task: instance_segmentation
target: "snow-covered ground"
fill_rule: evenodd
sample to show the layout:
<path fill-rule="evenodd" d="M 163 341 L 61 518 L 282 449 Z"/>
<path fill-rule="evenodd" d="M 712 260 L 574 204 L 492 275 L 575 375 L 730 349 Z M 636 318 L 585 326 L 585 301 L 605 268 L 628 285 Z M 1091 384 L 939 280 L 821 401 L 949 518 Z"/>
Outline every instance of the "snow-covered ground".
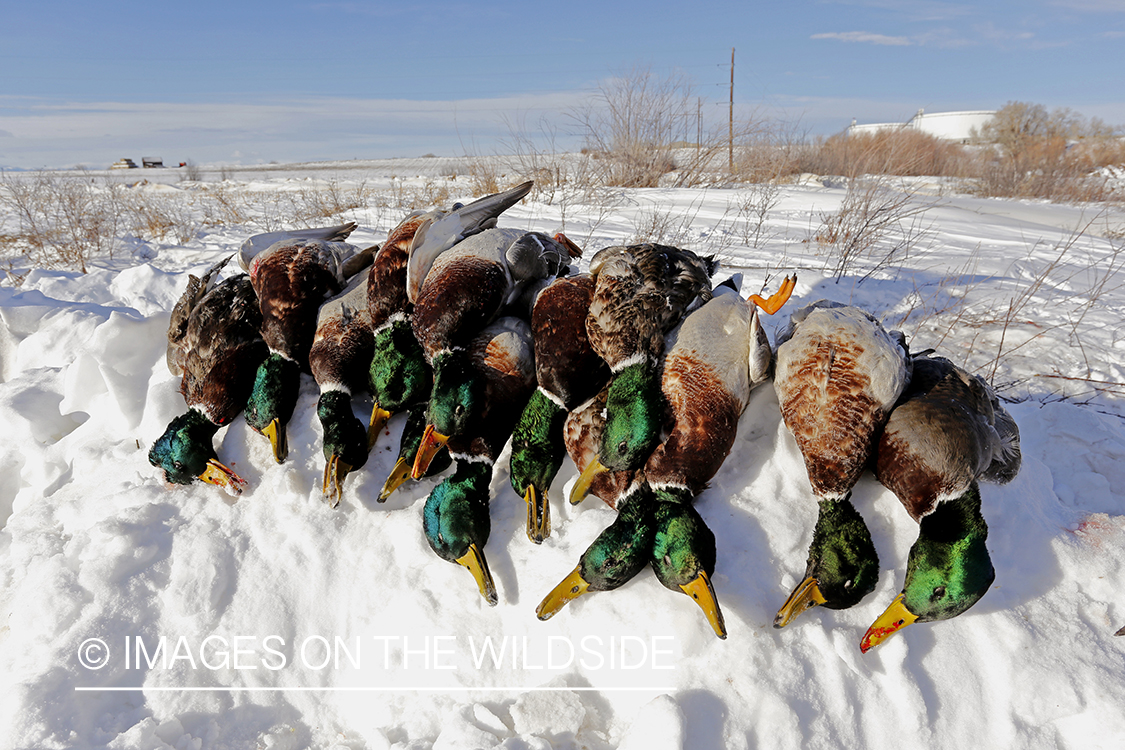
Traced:
<path fill-rule="evenodd" d="M 220 456 L 251 484 L 237 503 L 208 484 L 167 490 L 145 457 L 152 442 L 185 406 L 163 361 L 169 312 L 187 282 L 252 234 L 250 227 L 211 228 L 183 246 L 138 242 L 90 272 L 32 271 L 20 288 L 0 288 L 0 746 L 16 748 L 759 748 L 916 747 L 1125 748 L 1125 639 L 1113 635 L 1125 622 L 1125 401 L 1125 303 L 1118 257 L 1125 220 L 1094 208 L 970 198 L 920 180 L 915 201 L 929 203 L 908 250 L 875 269 L 880 256 L 858 258 L 835 280 L 836 259 L 815 240 L 824 216 L 840 208 L 847 192 L 840 181 L 809 180 L 780 188 L 760 224 L 750 207 L 769 197 L 756 190 L 627 190 L 608 202 L 531 202 L 508 211 L 503 224 L 566 233 L 592 251 L 664 222 L 667 240 L 721 257 L 724 274 L 745 273 L 744 294 L 797 270 L 796 298 L 768 324 L 771 336 L 797 306 L 822 297 L 858 304 L 907 332 L 915 351 L 930 347 L 994 380 L 1022 431 L 1023 469 L 1010 485 L 981 488 L 997 582 L 976 606 L 953 621 L 912 626 L 864 656 L 857 645 L 865 630 L 899 590 L 916 527 L 892 495 L 865 475 L 854 496 L 872 531 L 884 568 L 876 592 L 850 611 L 813 610 L 782 631 L 771 628 L 774 615 L 802 573 L 816 509 L 796 445 L 781 422 L 772 387 L 758 388 L 742 418 L 736 448 L 696 506 L 717 536 L 719 558 L 714 581 L 730 636 L 718 641 L 694 603 L 663 588 L 647 570 L 619 591 L 584 596 L 544 624 L 533 610 L 613 516 L 594 499 L 574 508 L 563 499 L 576 471 L 566 462 L 551 492 L 554 535 L 537 547 L 524 536 L 525 505 L 509 487 L 505 456 L 495 473 L 488 558 L 499 589 L 500 605 L 488 608 L 465 571 L 434 556 L 421 533 L 421 504 L 437 479 L 407 485 L 382 506 L 374 501 L 395 459 L 401 416 L 332 510 L 323 501 L 315 385 L 306 378 L 289 434 L 290 460 L 276 465 L 265 442 L 239 420 L 215 437 Z M 304 170 L 232 176 L 231 189 L 278 195 L 311 177 Z M 399 165 L 326 170 L 340 180 L 434 180 L 449 172 L 411 173 Z M 384 210 L 357 213 L 356 244 L 377 243 L 401 216 Z M 173 182 L 136 189 L 188 189 Z"/>

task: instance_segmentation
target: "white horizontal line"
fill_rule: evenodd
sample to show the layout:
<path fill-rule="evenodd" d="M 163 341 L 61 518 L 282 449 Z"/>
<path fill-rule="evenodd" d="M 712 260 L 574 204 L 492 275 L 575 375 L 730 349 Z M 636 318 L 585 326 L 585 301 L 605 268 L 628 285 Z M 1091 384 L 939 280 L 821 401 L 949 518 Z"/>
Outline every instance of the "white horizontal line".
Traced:
<path fill-rule="evenodd" d="M 497 687 L 359 687 L 205 687 L 194 686 L 176 687 L 158 686 L 116 687 L 91 687 L 75 686 L 74 692 L 128 692 L 132 691 L 159 692 L 448 692 L 504 691 L 535 692 L 617 692 L 622 691 L 645 692 L 671 692 L 677 689 L 673 687 L 531 687 L 519 686 Z"/>

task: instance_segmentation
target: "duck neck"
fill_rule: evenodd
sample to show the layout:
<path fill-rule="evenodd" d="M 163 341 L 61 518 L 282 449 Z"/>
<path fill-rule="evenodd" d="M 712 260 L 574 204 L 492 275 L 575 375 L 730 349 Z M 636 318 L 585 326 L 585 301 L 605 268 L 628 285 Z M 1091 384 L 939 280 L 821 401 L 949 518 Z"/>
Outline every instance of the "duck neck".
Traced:
<path fill-rule="evenodd" d="M 374 338 L 374 352 L 369 372 L 371 391 L 377 405 L 388 412 L 396 413 L 429 397 L 432 386 L 432 374 L 421 347 L 415 338 L 409 318 L 400 316 L 387 323 L 376 332 Z"/>
<path fill-rule="evenodd" d="M 246 407 L 246 420 L 255 430 L 260 431 L 276 419 L 282 425 L 287 424 L 292 415 L 298 395 L 300 382 L 300 367 L 295 361 L 273 351 L 258 368 L 253 388 Z"/>
<path fill-rule="evenodd" d="M 563 437 L 563 426 L 568 413 L 560 403 L 550 397 L 540 388 L 535 391 L 528 402 L 513 432 L 510 465 L 512 487 L 522 497 L 529 486 L 534 486 L 540 494 L 546 492 L 561 466 L 565 452 Z"/>
<path fill-rule="evenodd" d="M 595 540 L 580 558 L 579 569 L 583 579 L 590 584 L 590 591 L 605 591 L 617 588 L 636 576 L 648 561 L 655 532 L 652 495 L 649 491 L 642 488 L 619 501 L 617 517 Z"/>
<path fill-rule="evenodd" d="M 659 368 L 647 359 L 631 364 L 616 373 L 609 387 L 606 404 L 606 421 L 599 458 L 602 464 L 611 470 L 625 470 L 639 468 L 658 444 L 663 417 L 664 400 L 661 388 Z"/>
<path fill-rule="evenodd" d="M 326 460 L 336 455 L 353 468 L 357 468 L 366 462 L 366 430 L 361 422 L 355 417 L 352 407 L 350 394 L 341 390 L 328 390 L 321 393 L 317 407 L 317 414 L 323 428 L 323 452 Z"/>

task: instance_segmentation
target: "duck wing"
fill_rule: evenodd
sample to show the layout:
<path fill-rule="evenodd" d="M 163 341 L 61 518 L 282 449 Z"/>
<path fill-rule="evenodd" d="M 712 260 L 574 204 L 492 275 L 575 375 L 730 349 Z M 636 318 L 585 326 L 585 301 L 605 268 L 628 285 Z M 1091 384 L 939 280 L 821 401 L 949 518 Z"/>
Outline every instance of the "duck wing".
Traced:
<path fill-rule="evenodd" d="M 228 256 L 213 265 L 201 278 L 190 274 L 186 290 L 174 306 L 171 314 L 167 336 L 169 342 L 166 357 L 167 366 L 173 375 L 183 375 L 183 359 L 192 343 L 186 339 L 192 314 L 196 311 L 203 297 L 215 287 L 218 274 L 233 256 Z"/>
<path fill-rule="evenodd" d="M 188 405 L 197 408 L 216 424 L 224 424 L 241 412 L 250 394 L 257 368 L 266 355 L 266 347 L 259 332 L 262 320 L 255 292 L 246 274 L 239 274 L 220 283 L 203 296 L 193 310 L 189 319 L 184 339 L 188 344 L 184 351 L 181 390 Z"/>
<path fill-rule="evenodd" d="M 959 497 L 979 478 L 1000 482 L 1010 481 L 1019 470 L 1020 458 L 1018 428 L 1010 416 L 999 404 L 990 387 L 978 376 L 972 375 L 943 357 L 915 358 L 911 384 L 890 416 L 879 443 L 874 470 L 880 482 L 893 491 L 913 518 L 918 520 L 932 512 L 942 500 Z"/>
<path fill-rule="evenodd" d="M 449 212 L 435 211 L 425 215 L 425 219 L 416 231 L 412 244 L 407 272 L 407 284 L 408 296 L 411 301 L 417 301 L 423 284 L 436 258 L 441 254 L 467 237 L 494 226 L 500 214 L 523 199 L 531 190 L 534 182 L 528 181 L 507 191 L 483 197 L 464 206 L 460 206 Z"/>
<path fill-rule="evenodd" d="M 328 227 L 292 230 L 283 230 L 264 233 L 252 236 L 243 242 L 238 253 L 239 263 L 243 270 L 249 271 L 251 263 L 255 257 L 277 243 L 292 240 L 316 240 L 328 242 L 344 242 L 357 227 L 356 222 L 349 222 L 345 224 Z"/>

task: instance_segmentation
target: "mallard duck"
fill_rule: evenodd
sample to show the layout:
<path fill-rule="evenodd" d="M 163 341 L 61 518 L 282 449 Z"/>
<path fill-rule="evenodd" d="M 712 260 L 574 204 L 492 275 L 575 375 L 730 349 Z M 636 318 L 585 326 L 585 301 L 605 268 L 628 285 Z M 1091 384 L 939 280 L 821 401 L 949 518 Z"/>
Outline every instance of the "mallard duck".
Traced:
<path fill-rule="evenodd" d="M 919 537 L 910 550 L 904 589 L 864 635 L 860 648 L 864 653 L 912 622 L 947 620 L 964 612 L 983 596 L 996 576 L 986 547 L 987 525 L 982 515 L 978 478 L 1003 484 L 1016 477 L 1021 463 L 1018 427 L 984 380 L 939 357 L 915 357 L 911 382 L 890 417 L 879 441 L 874 468 L 877 479 L 896 495 L 912 518 L 919 523 Z"/>
<path fill-rule="evenodd" d="M 528 507 L 527 534 L 530 540 L 537 544 L 550 535 L 550 519 L 547 492 L 564 459 L 563 424 L 570 412 L 595 396 L 609 378 L 609 369 L 592 348 L 586 332 L 585 321 L 594 290 L 593 278 L 584 274 L 556 279 L 539 293 L 532 310 L 531 325 L 534 341 L 536 374 L 538 386 L 528 403 L 513 433 L 510 461 L 510 478 L 513 489 L 525 499 Z"/>
<path fill-rule="evenodd" d="M 601 472 L 594 476 L 595 483 L 613 481 L 597 489 L 615 494 L 622 513 L 590 547 L 576 569 L 540 604 L 539 617 L 546 620 L 564 604 L 587 590 L 600 592 L 620 586 L 649 562 L 661 583 L 671 590 L 689 595 L 701 608 L 718 637 L 726 638 L 726 630 L 711 582 L 716 560 L 715 537 L 691 504 L 719 469 L 734 444 L 739 418 L 748 402 L 752 388 L 768 379 L 771 360 L 770 344 L 758 317 L 758 305 L 750 305 L 739 296 L 736 285 L 720 285 L 712 299 L 690 314 L 669 336 L 661 386 L 669 411 L 670 430 L 666 439 L 651 453 L 641 472 L 626 486 L 629 472 Z M 575 436 L 589 441 L 602 427 L 599 409 L 578 420 Z M 775 313 L 790 295 L 796 279 L 785 279 L 779 292 L 767 301 L 755 295 L 754 301 Z M 594 461 L 591 449 L 582 445 L 579 460 Z"/>
<path fill-rule="evenodd" d="M 256 296 L 248 276 L 242 273 L 216 284 L 218 274 L 230 257 L 217 262 L 202 278 L 190 276 L 187 289 L 173 310 L 169 329 L 168 366 L 173 373 L 182 375 L 180 389 L 189 408 L 186 413 L 174 419 L 149 452 L 149 461 L 162 470 L 168 483 L 189 484 L 196 478 L 222 486 L 235 495 L 241 494 L 245 484 L 243 479 L 219 462 L 211 440 L 219 428 L 229 423 L 245 406 L 258 365 L 266 357 L 266 346 L 259 332 L 261 317 Z"/>
<path fill-rule="evenodd" d="M 413 279 L 419 286 L 437 256 L 464 238 L 495 224 L 498 216 L 525 196 L 533 184 L 529 182 L 508 191 L 481 198 L 467 205 L 456 204 L 451 211 L 436 210 L 411 214 L 392 231 L 376 256 L 368 275 L 368 311 L 375 340 L 370 369 L 371 388 L 374 402 L 368 433 L 369 448 L 373 445 L 390 416 L 429 398 L 432 388 L 432 372 L 412 329 L 413 300 L 408 291 L 411 257 L 414 261 Z"/>
<path fill-rule="evenodd" d="M 316 330 L 317 312 L 325 299 L 340 292 L 350 276 L 370 263 L 370 252 L 359 253 L 356 248 L 343 242 L 314 239 L 289 239 L 277 242 L 249 258 L 248 269 L 262 312 L 262 335 L 271 352 L 259 368 L 253 390 L 247 404 L 245 416 L 249 426 L 270 439 L 275 459 L 280 463 L 287 455 L 286 427 L 296 402 L 301 371 L 309 371 L 308 356 Z"/>
<path fill-rule="evenodd" d="M 317 327 L 308 357 L 311 372 L 320 389 L 317 412 L 323 431 L 323 451 L 326 463 L 322 488 L 325 497 L 334 507 L 340 502 L 344 478 L 350 472 L 365 465 L 368 453 L 367 430 L 352 411 L 352 396 L 369 388 L 368 369 L 373 354 L 374 340 L 366 308 L 368 279 L 367 274 L 357 272 L 341 293 L 322 304 L 317 317 Z"/>
<path fill-rule="evenodd" d="M 413 319 L 413 330 L 433 370 L 434 380 L 427 417 L 434 440 L 423 443 L 412 474 L 416 479 L 424 472 L 430 449 L 466 429 L 466 420 L 477 411 L 476 404 L 481 394 L 481 386 L 466 355 L 466 345 L 511 302 L 523 296 L 528 286 L 567 272 L 571 253 L 577 250 L 562 234 L 553 238 L 537 233 L 506 229 L 488 229 L 463 240 L 434 261 L 415 303 Z"/>
<path fill-rule="evenodd" d="M 443 559 L 463 565 L 473 574 L 481 594 L 490 605 L 497 604 L 497 595 L 483 550 L 490 532 L 489 491 L 494 463 L 508 439 L 522 409 L 535 387 L 532 339 L 529 324 L 517 318 L 504 317 L 487 326 L 466 348 L 467 358 L 474 377 L 482 385 L 482 396 L 477 403 L 477 411 L 465 420 L 465 429 L 449 439 L 446 445 L 456 464 L 455 473 L 436 487 L 427 498 L 424 510 L 424 533 L 431 547 Z"/>
<path fill-rule="evenodd" d="M 588 486 L 594 474 L 605 469 L 622 470 L 639 468 L 658 443 L 664 410 L 660 392 L 660 363 L 664 354 L 664 336 L 680 321 L 696 298 L 705 301 L 711 297 L 710 278 L 718 264 L 711 258 L 701 258 L 692 252 L 661 245 L 648 243 L 630 246 L 614 246 L 599 251 L 591 260 L 590 272 L 597 281 L 586 324 L 592 347 L 611 368 L 612 378 L 607 403 L 607 423 L 597 460 L 590 464 L 579 480 L 578 487 Z"/>
<path fill-rule="evenodd" d="M 873 590 L 878 578 L 878 556 L 866 524 L 850 501 L 851 491 L 868 462 L 887 417 L 910 377 L 911 362 L 901 333 L 888 334 L 874 317 L 857 308 L 823 300 L 798 310 L 778 339 L 775 384 L 785 425 L 792 433 L 803 456 L 812 490 L 819 504 L 819 514 L 810 546 L 805 575 L 776 616 L 774 626 L 783 627 L 799 614 L 817 604 L 836 609 L 851 607 Z"/>

